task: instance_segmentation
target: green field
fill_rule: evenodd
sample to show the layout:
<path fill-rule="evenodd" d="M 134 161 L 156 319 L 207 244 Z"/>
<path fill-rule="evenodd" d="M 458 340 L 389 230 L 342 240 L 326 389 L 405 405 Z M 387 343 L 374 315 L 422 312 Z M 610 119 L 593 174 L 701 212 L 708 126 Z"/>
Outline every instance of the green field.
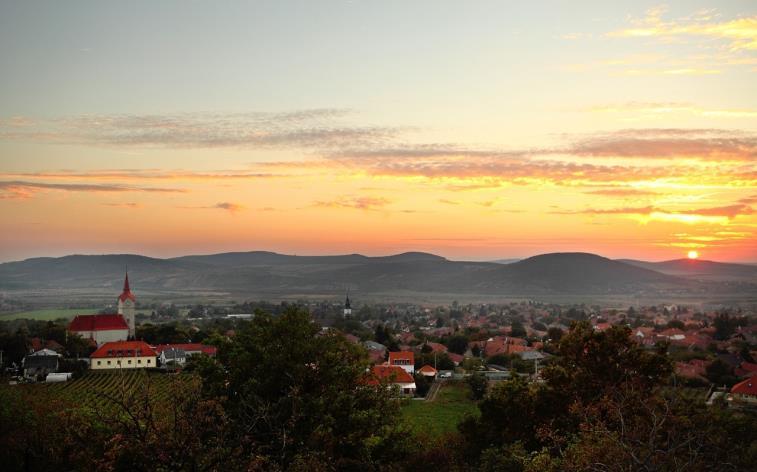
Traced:
<path fill-rule="evenodd" d="M 72 309 L 46 309 L 27 311 L 0 315 L 0 321 L 9 321 L 19 319 L 44 320 L 53 320 L 61 318 L 71 319 L 78 314 L 89 314 L 97 312 L 97 309 L 89 308 L 76 308 Z"/>
<path fill-rule="evenodd" d="M 415 432 L 437 436 L 456 430 L 457 424 L 467 415 L 478 415 L 476 404 L 470 397 L 470 390 L 466 384 L 459 382 L 446 382 L 440 390 L 434 401 L 416 400 L 409 400 L 402 408 L 403 419 Z"/>

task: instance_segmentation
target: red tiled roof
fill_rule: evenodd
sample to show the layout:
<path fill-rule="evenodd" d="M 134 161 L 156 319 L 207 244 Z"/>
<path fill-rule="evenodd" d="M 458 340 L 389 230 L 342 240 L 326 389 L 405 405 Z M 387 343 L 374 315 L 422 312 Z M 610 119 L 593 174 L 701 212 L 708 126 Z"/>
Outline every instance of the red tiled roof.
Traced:
<path fill-rule="evenodd" d="M 437 369 L 429 365 L 425 365 L 418 369 L 418 373 L 425 374 L 435 374 L 437 373 Z"/>
<path fill-rule="evenodd" d="M 398 352 L 389 352 L 389 364 L 393 364 L 397 360 L 408 360 L 411 364 L 414 363 L 414 353 L 411 351 L 400 351 Z"/>
<path fill-rule="evenodd" d="M 757 380 L 753 377 L 751 377 L 739 383 L 738 383 L 732 387 L 731 392 L 732 394 L 736 394 L 753 396 L 757 396 Z"/>
<path fill-rule="evenodd" d="M 119 330 L 128 330 L 128 326 L 122 315 L 118 314 L 114 315 L 105 315 L 97 314 L 95 315 L 77 315 L 70 323 L 68 329 L 75 332 L 86 331 Z"/>
<path fill-rule="evenodd" d="M 425 344 L 430 348 L 432 352 L 436 352 L 438 353 L 443 352 L 447 352 L 448 350 L 447 346 L 444 345 L 439 343 L 433 342 L 426 342 Z"/>
<path fill-rule="evenodd" d="M 410 383 L 414 382 L 414 378 L 406 371 L 402 367 L 396 366 L 377 365 L 373 367 L 372 372 L 374 377 L 379 380 L 388 379 L 395 383 Z"/>
<path fill-rule="evenodd" d="M 217 352 L 217 347 L 209 345 L 198 343 L 175 343 L 171 344 L 164 344 L 156 346 L 155 350 L 158 355 L 162 352 L 167 349 L 178 349 L 183 350 L 189 352 L 195 352 L 199 351 L 210 356 L 214 356 Z"/>
<path fill-rule="evenodd" d="M 464 356 L 462 355 L 450 352 L 447 352 L 447 356 L 454 362 L 452 363 L 458 364 L 464 360 Z"/>
<path fill-rule="evenodd" d="M 116 342 L 106 342 L 89 357 L 94 358 L 130 357 L 157 356 L 156 352 L 146 343 L 142 341 L 120 341 Z"/>

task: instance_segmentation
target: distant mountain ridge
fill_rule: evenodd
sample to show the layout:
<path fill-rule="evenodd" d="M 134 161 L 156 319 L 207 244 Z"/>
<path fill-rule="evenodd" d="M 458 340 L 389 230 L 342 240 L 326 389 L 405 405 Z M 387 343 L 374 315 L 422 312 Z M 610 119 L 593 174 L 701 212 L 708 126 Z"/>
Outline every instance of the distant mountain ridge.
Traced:
<path fill-rule="evenodd" d="M 664 263 L 644 263 L 640 261 L 619 261 L 588 253 L 555 253 L 536 256 L 510 263 L 452 261 L 434 254 L 415 252 L 379 257 L 372 257 L 356 254 L 325 256 L 300 256 L 261 251 L 192 255 L 163 259 L 130 254 L 92 255 L 73 255 L 56 258 L 36 258 L 0 264 L 0 291 L 118 289 L 122 282 L 124 269 L 128 266 L 133 287 L 143 287 L 155 293 L 163 291 L 188 292 L 216 291 L 253 296 L 341 294 L 347 289 L 367 293 L 449 293 L 518 296 L 549 294 L 638 294 L 669 290 L 682 291 L 691 289 L 696 282 L 686 279 L 685 274 L 662 273 L 674 270 Z M 664 264 L 659 270 L 644 265 Z"/>
<path fill-rule="evenodd" d="M 757 282 L 757 266 L 746 264 L 726 263 L 696 259 L 677 259 L 673 260 L 658 262 L 650 262 L 635 260 L 618 260 L 621 262 L 631 265 L 657 271 L 665 274 L 707 280 L 740 280 Z"/>

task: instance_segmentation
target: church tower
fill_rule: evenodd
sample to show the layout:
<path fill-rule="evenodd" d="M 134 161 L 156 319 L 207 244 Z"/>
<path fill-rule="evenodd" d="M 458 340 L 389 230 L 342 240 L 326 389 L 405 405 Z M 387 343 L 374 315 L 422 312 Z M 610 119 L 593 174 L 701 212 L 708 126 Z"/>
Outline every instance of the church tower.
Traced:
<path fill-rule="evenodd" d="M 128 270 L 126 274 L 122 293 L 118 298 L 118 314 L 122 315 L 128 326 L 129 332 L 129 339 L 135 339 L 135 303 L 136 299 L 130 290 L 128 275 Z"/>
<path fill-rule="evenodd" d="M 343 314 L 344 316 L 351 315 L 352 311 L 351 309 L 351 305 L 349 297 L 347 293 L 344 307 Z"/>

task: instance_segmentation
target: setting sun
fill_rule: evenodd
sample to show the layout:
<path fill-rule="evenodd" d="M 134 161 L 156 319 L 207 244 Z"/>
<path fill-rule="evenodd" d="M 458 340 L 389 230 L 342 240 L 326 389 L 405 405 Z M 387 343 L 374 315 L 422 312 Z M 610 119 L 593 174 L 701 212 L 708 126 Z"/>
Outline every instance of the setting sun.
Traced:
<path fill-rule="evenodd" d="M 693 250 L 691 251 L 689 251 L 687 255 L 689 259 L 697 259 L 699 256 L 698 252 Z"/>

